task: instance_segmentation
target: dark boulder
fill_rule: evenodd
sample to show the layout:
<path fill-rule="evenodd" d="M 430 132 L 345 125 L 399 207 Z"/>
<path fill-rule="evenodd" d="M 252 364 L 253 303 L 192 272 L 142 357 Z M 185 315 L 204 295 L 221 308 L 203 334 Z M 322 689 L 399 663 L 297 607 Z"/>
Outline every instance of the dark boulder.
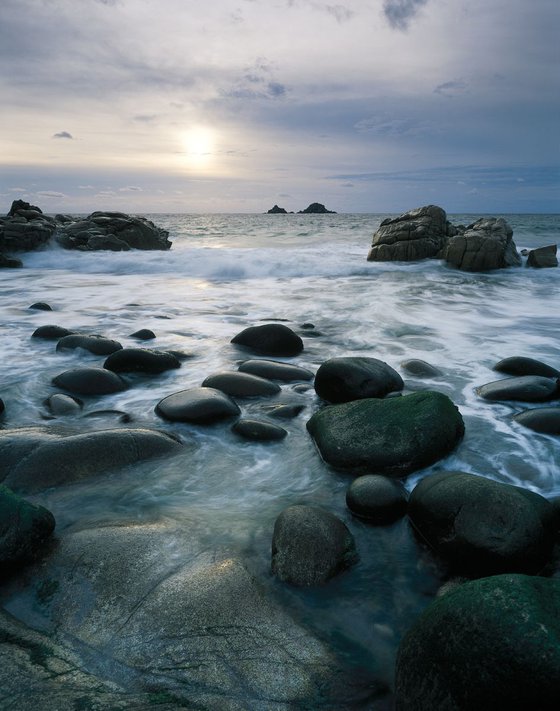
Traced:
<path fill-rule="evenodd" d="M 280 356 L 295 356 L 302 352 L 304 347 L 302 339 L 292 330 L 288 327 L 282 324 L 267 324 L 258 326 L 248 327 L 234 337 L 231 342 L 235 344 L 265 355 Z"/>
<path fill-rule="evenodd" d="M 425 478 L 415 487 L 410 496 L 408 510 L 409 519 L 422 540 L 456 573 L 468 575 L 492 575 L 506 572 L 537 573 L 549 559 L 552 549 L 554 534 L 554 513 L 551 504 L 543 497 L 531 491 L 472 474 L 460 472 L 439 472 Z"/>
<path fill-rule="evenodd" d="M 515 415 L 513 419 L 516 423 L 540 433 L 555 435 L 560 435 L 560 407 L 545 407 L 543 408 L 533 409 L 527 410 Z"/>
<path fill-rule="evenodd" d="M 226 419 L 239 416 L 240 410 L 236 403 L 227 395 L 219 390 L 207 387 L 197 387 L 177 392 L 168 396 L 160 401 L 156 406 L 155 410 L 158 415 L 171 421 L 190 422 L 198 424 L 207 424 Z"/>
<path fill-rule="evenodd" d="M 312 380 L 314 376 L 312 372 L 306 369 L 287 363 L 262 359 L 251 359 L 240 364 L 239 371 L 274 380 L 279 380 L 283 382 L 291 382 Z"/>
<path fill-rule="evenodd" d="M 0 431 L 0 450 L 3 460 L 0 470 L 0 480 L 5 477 L 4 482 L 17 492 L 31 493 L 89 478 L 102 475 L 127 465 L 179 452 L 184 447 L 177 439 L 161 431 L 137 428 L 93 431 L 69 436 L 51 435 L 30 430 L 24 438 L 22 431 Z"/>
<path fill-rule="evenodd" d="M 482 218 L 468 226 L 465 231 L 450 238 L 443 253 L 443 257 L 447 263 L 463 271 L 484 271 L 521 265 L 521 258 L 512 239 L 513 232 L 509 224 L 502 218 Z"/>
<path fill-rule="evenodd" d="M 272 572 L 282 581 L 298 586 L 311 586 L 324 584 L 335 575 L 355 563 L 357 559 L 355 543 L 352 535 L 344 523 L 331 513 L 315 506 L 297 505 L 285 509 L 278 517 L 275 523 L 272 544 Z"/>
<path fill-rule="evenodd" d="M 372 246 L 367 257 L 368 261 L 413 261 L 428 258 L 436 258 L 445 246 L 449 237 L 455 235 L 458 231 L 447 220 L 446 212 L 438 206 L 430 205 L 415 209 L 403 214 L 396 218 L 384 220 L 373 237 Z"/>
<path fill-rule="evenodd" d="M 319 368 L 315 376 L 314 386 L 317 393 L 323 400 L 334 403 L 340 403 L 367 398 L 381 398 L 391 392 L 402 390 L 404 384 L 400 375 L 386 363 L 378 359 L 365 357 L 337 357 L 324 362 Z"/>
<path fill-rule="evenodd" d="M 226 371 L 209 376 L 203 381 L 202 386 L 217 389 L 231 396 L 238 397 L 246 397 L 271 396 L 279 393 L 281 389 L 276 383 L 256 375 L 240 372 L 230 372 Z"/>
<path fill-rule="evenodd" d="M 74 333 L 73 331 L 56 325 L 45 325 L 37 328 L 32 334 L 32 338 L 39 338 L 47 340 L 57 340 Z"/>
<path fill-rule="evenodd" d="M 42 210 L 38 207 L 33 205 L 23 200 L 19 199 L 13 201 L 10 209 L 7 215 L 9 217 L 16 216 L 21 210 L 26 211 L 33 211 L 31 212 L 42 214 Z"/>
<path fill-rule="evenodd" d="M 39 248 L 49 241 L 57 228 L 54 219 L 43 214 L 39 208 L 21 200 L 17 200 L 12 203 L 10 211 L 7 216 L 0 221 L 0 250 L 9 252 L 34 250 Z"/>
<path fill-rule="evenodd" d="M 96 355 L 108 355 L 122 349 L 122 345 L 117 341 L 97 335 L 77 334 L 71 334 L 63 337 L 57 342 L 56 351 L 67 350 L 73 350 L 77 348 L 81 348 L 90 352 Z"/>
<path fill-rule="evenodd" d="M 425 361 L 418 359 L 411 359 L 404 361 L 400 364 L 402 369 L 409 375 L 418 378 L 438 378 L 442 376 L 442 374 L 440 370 Z"/>
<path fill-rule="evenodd" d="M 8 257 L 0 252 L 0 268 L 22 268 L 23 264 L 21 260 L 12 257 Z M 1 244 L 1 238 L 0 240 L 0 246 Z"/>
<path fill-rule="evenodd" d="M 260 420 L 245 418 L 238 420 L 231 428 L 234 432 L 245 439 L 256 441 L 276 441 L 284 439 L 288 434 L 285 429 L 274 424 Z"/>
<path fill-rule="evenodd" d="M 557 250 L 557 245 L 550 245 L 529 251 L 526 265 L 527 267 L 542 268 L 558 267 Z"/>
<path fill-rule="evenodd" d="M 129 335 L 131 338 L 135 338 L 139 340 L 151 340 L 156 338 L 155 334 L 152 330 L 144 328 L 137 331 Z"/>
<path fill-rule="evenodd" d="M 272 208 L 267 211 L 267 214 L 287 214 L 287 211 L 283 208 L 282 208 L 275 204 Z"/>
<path fill-rule="evenodd" d="M 77 414 L 83 408 L 83 403 L 78 399 L 62 393 L 57 393 L 50 396 L 45 402 L 45 404 L 53 416 L 64 416 Z"/>
<path fill-rule="evenodd" d="M 323 408 L 313 415 L 307 424 L 307 428 L 314 440 L 323 459 L 336 468 L 370 472 L 399 477 L 432 464 L 450 453 L 464 435 L 464 424 L 458 409 L 448 397 L 438 392 L 424 391 L 396 398 L 359 400 Z"/>
<path fill-rule="evenodd" d="M 51 306 L 47 303 L 45 302 L 36 302 L 31 305 L 27 308 L 31 309 L 45 311 L 51 311 L 53 310 Z"/>
<path fill-rule="evenodd" d="M 336 212 L 328 210 L 324 205 L 316 202 L 310 204 L 307 208 L 298 212 L 298 214 L 336 214 Z"/>
<path fill-rule="evenodd" d="M 181 367 L 181 363 L 178 358 L 168 352 L 137 348 L 124 348 L 113 353 L 105 360 L 103 367 L 117 373 L 137 372 L 153 374 L 158 374 L 171 369 L 176 369 Z"/>
<path fill-rule="evenodd" d="M 292 404 L 279 404 L 269 405 L 262 408 L 263 412 L 269 416 L 280 419 L 292 419 L 296 417 L 305 409 L 305 405 L 297 403 Z"/>
<path fill-rule="evenodd" d="M 560 690 L 560 581 L 524 575 L 500 575 L 465 583 L 433 602 L 411 628 L 400 644 L 396 667 L 396 708 L 402 711 L 462 711 L 474 709 L 482 711 L 524 711 L 529 708 L 550 711 L 557 709 Z"/>
<path fill-rule="evenodd" d="M 347 490 L 346 497 L 346 503 L 352 514 L 373 524 L 389 524 L 401 518 L 406 512 L 407 508 L 408 494 L 406 489 L 400 481 L 379 475 L 364 475 L 355 479 Z"/>
<path fill-rule="evenodd" d="M 556 378 L 560 377 L 560 371 L 540 361 L 531 358 L 519 356 L 514 356 L 503 359 L 493 366 L 493 370 L 514 376 L 519 376 L 532 375 L 550 378 Z"/>
<path fill-rule="evenodd" d="M 528 376 L 523 376 L 507 378 L 489 383 L 476 388 L 477 394 L 484 399 L 492 401 L 510 401 L 541 402 L 550 400 L 558 397 L 558 383 L 557 379 L 540 376 Z"/>
<path fill-rule="evenodd" d="M 77 368 L 66 371 L 53 378 L 52 383 L 56 386 L 75 394 L 82 395 L 101 395 L 115 393 L 126 389 L 126 382 L 116 374 L 103 368 L 91 367 L 85 367 L 83 368 Z"/>
<path fill-rule="evenodd" d="M 41 547 L 54 531 L 55 525 L 55 520 L 51 512 L 41 506 L 37 506 L 23 499 L 4 485 L 0 485 L 0 577 L 12 570 L 14 566 L 35 559 Z"/>

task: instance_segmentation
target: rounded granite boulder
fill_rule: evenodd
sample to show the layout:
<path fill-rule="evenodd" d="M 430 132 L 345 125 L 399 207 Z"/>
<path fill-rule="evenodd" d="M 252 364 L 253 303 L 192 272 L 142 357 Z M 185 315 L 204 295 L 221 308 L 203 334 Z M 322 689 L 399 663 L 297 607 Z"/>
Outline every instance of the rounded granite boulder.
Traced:
<path fill-rule="evenodd" d="M 559 380 L 547 377 L 530 375 L 507 378 L 489 383 L 476 388 L 477 394 L 484 399 L 492 401 L 505 401 L 512 400 L 528 402 L 541 402 L 550 400 L 559 396 L 558 381 Z"/>
<path fill-rule="evenodd" d="M 44 302 L 36 302 L 27 307 L 30 309 L 45 311 L 52 311 L 53 309 L 48 303 Z"/>
<path fill-rule="evenodd" d="M 77 334 L 71 334 L 63 337 L 57 342 L 56 351 L 67 350 L 72 350 L 77 348 L 81 348 L 90 352 L 96 355 L 108 355 L 122 348 L 122 345 L 117 341 L 97 335 Z"/>
<path fill-rule="evenodd" d="M 438 378 L 442 376 L 441 371 L 431 364 L 419 359 L 409 359 L 401 363 L 401 368 L 409 375 L 418 378 Z"/>
<path fill-rule="evenodd" d="M 352 514 L 373 524 L 387 524 L 396 521 L 406 513 L 407 508 L 408 492 L 400 481 L 379 475 L 364 475 L 355 479 L 347 490 L 346 497 L 346 503 Z"/>
<path fill-rule="evenodd" d="M 281 389 L 276 383 L 262 377 L 248 373 L 233 371 L 231 372 L 225 371 L 207 377 L 202 383 L 202 387 L 208 387 L 218 389 L 228 395 L 236 397 L 248 397 L 271 396 L 279 393 Z"/>
<path fill-rule="evenodd" d="M 206 424 L 239 416 L 240 410 L 237 404 L 227 395 L 218 389 L 207 387 L 196 387 L 174 393 L 162 399 L 156 406 L 155 410 L 157 414 L 167 420 L 200 424 Z"/>
<path fill-rule="evenodd" d="M 536 376 L 540 376 L 548 378 L 556 378 L 560 377 L 560 371 L 538 360 L 532 358 L 519 356 L 513 356 L 501 360 L 494 365 L 493 370 L 513 376 L 525 376 L 529 375 Z"/>
<path fill-rule="evenodd" d="M 402 711 L 462 711 L 474 709 L 482 711 L 524 711 L 529 708 L 550 711 L 557 709 L 560 690 L 560 580 L 521 575 L 499 575 L 465 583 L 432 602 L 408 632 L 400 644 L 396 666 L 396 708 Z"/>
<path fill-rule="evenodd" d="M 323 584 L 339 572 L 351 566 L 357 559 L 354 538 L 344 523 L 331 513 L 318 507 L 305 505 L 295 505 L 284 510 L 278 517 L 275 523 L 272 544 L 272 572 L 282 581 L 298 586 L 311 586 Z"/>
<path fill-rule="evenodd" d="M 297 355 L 303 351 L 304 345 L 302 339 L 290 328 L 282 324 L 275 323 L 256 326 L 246 328 L 234 337 L 231 342 L 260 354 L 275 356 L 286 357 Z"/>
<path fill-rule="evenodd" d="M 410 496 L 408 508 L 409 519 L 420 538 L 455 572 L 462 575 L 493 575 L 507 572 L 538 573 L 551 556 L 555 530 L 553 507 L 545 498 L 531 491 L 476 475 L 462 472 L 439 472 L 426 477 L 415 487 Z"/>
<path fill-rule="evenodd" d="M 41 506 L 37 506 L 23 499 L 6 486 L 0 484 L 0 578 L 17 565 L 34 559 L 40 548 L 53 532 L 55 527 L 55 520 L 51 512 Z"/>
<path fill-rule="evenodd" d="M 32 333 L 32 337 L 48 340 L 58 340 L 75 332 L 57 325 L 45 325 L 39 327 Z"/>
<path fill-rule="evenodd" d="M 540 433 L 556 435 L 560 434 L 560 407 L 543 407 L 524 411 L 514 416 L 513 420 L 519 424 Z"/>
<path fill-rule="evenodd" d="M 181 363 L 175 355 L 167 352 L 148 349 L 136 348 L 123 348 L 110 354 L 104 363 L 103 367 L 108 370 L 119 373 L 120 372 L 129 373 L 136 372 L 152 374 L 158 374 L 171 369 L 176 369 L 181 367 Z"/>
<path fill-rule="evenodd" d="M 374 358 L 364 357 L 337 357 L 324 362 L 319 368 L 316 374 L 314 383 L 316 392 L 323 400 L 333 403 L 340 403 L 367 398 L 381 398 L 391 392 L 403 390 L 404 385 L 401 376 L 385 362 Z"/>
<path fill-rule="evenodd" d="M 93 396 L 98 395 L 110 394 L 121 391 L 126 389 L 126 382 L 116 374 L 103 368 L 93 367 L 85 367 L 83 368 L 77 368 L 65 371 L 52 379 L 53 384 L 75 394 L 82 395 L 89 395 Z"/>
<path fill-rule="evenodd" d="M 446 395 L 433 391 L 423 391 L 400 397 L 384 399 L 364 399 L 325 407 L 313 415 L 307 424 L 307 428 L 314 440 L 324 460 L 335 468 L 400 477 L 433 463 L 449 454 L 456 446 L 464 434 L 464 424 L 459 410 Z"/>
<path fill-rule="evenodd" d="M 234 432 L 245 439 L 256 441 L 278 441 L 284 439 L 288 434 L 285 429 L 277 425 L 260 420 L 245 418 L 238 420 L 231 428 Z"/>
<path fill-rule="evenodd" d="M 287 363 L 262 359 L 251 359 L 240 364 L 239 371 L 255 375 L 273 380 L 279 380 L 283 382 L 310 381 L 314 377 L 312 372 L 303 368 Z"/>
<path fill-rule="evenodd" d="M 83 407 L 83 403 L 78 399 L 63 393 L 56 393 L 47 398 L 45 404 L 53 416 L 62 416 L 73 415 L 79 413 Z"/>
<path fill-rule="evenodd" d="M 156 338 L 155 334 L 151 329 L 143 328 L 129 335 L 131 338 L 135 338 L 139 340 L 151 340 Z"/>

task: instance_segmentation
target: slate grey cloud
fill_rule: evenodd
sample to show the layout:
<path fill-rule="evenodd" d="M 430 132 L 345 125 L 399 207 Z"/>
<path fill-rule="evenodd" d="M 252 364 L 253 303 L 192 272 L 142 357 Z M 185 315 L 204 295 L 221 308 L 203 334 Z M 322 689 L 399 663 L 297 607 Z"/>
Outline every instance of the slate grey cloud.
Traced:
<path fill-rule="evenodd" d="M 62 131 L 57 133 L 56 133 L 51 137 L 54 139 L 72 139 L 74 138 L 72 134 L 71 134 L 67 131 Z"/>
<path fill-rule="evenodd" d="M 391 27 L 395 29 L 404 30 L 408 29 L 410 22 L 417 14 L 420 8 L 426 4 L 429 0 L 385 0 L 383 7 L 383 11 Z"/>

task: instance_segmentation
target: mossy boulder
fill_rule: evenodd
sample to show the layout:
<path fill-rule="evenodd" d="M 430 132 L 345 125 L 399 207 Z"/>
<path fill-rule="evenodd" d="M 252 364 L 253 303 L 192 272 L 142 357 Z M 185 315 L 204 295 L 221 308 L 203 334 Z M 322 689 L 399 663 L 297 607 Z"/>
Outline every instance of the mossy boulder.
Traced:
<path fill-rule="evenodd" d="M 314 414 L 306 426 L 325 461 L 337 468 L 399 477 L 434 463 L 448 454 L 453 450 L 464 434 L 464 424 L 459 410 L 447 396 L 435 391 L 424 391 L 396 398 L 382 399 L 364 399 L 325 407 Z"/>

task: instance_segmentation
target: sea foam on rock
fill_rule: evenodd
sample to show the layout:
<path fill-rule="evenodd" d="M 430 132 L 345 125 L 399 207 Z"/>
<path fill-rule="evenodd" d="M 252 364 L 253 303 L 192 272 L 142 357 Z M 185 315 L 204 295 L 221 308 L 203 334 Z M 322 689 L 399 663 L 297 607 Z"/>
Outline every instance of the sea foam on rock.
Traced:
<path fill-rule="evenodd" d="M 541 577 L 509 574 L 490 577 L 465 583 L 431 603 L 405 636 L 399 647 L 396 669 L 396 708 L 402 711 L 458 711 L 476 709 L 483 711 L 538 709 L 542 711 L 557 710 L 560 691 L 560 580 Z"/>
<path fill-rule="evenodd" d="M 459 410 L 446 395 L 433 391 L 424 391 L 400 397 L 381 400 L 370 398 L 325 407 L 314 414 L 308 422 L 307 427 L 325 461 L 337 468 L 400 477 L 431 464 L 448 455 L 456 446 L 464 434 L 464 424 Z"/>

